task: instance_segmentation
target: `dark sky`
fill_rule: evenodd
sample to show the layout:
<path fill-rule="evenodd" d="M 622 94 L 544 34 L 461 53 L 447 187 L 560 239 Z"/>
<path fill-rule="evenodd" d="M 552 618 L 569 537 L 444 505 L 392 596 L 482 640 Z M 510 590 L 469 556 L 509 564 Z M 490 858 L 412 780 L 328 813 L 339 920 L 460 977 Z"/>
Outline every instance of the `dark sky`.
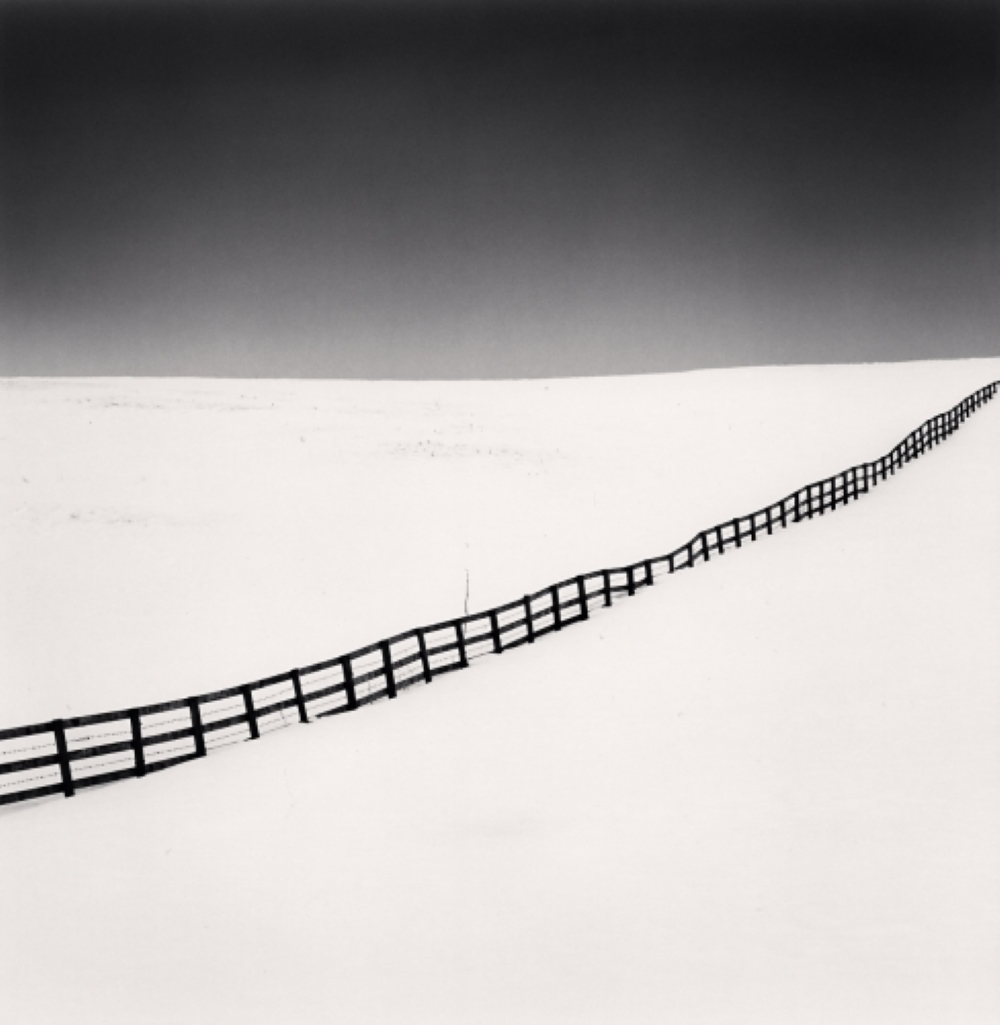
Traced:
<path fill-rule="evenodd" d="M 45 374 L 442 378 L 634 373 L 735 365 L 1000 355 L 1000 73 L 1000 5 L 952 0 L 619 3 L 371 2 L 362 5 L 212 2 L 0 2 L 0 375 Z"/>

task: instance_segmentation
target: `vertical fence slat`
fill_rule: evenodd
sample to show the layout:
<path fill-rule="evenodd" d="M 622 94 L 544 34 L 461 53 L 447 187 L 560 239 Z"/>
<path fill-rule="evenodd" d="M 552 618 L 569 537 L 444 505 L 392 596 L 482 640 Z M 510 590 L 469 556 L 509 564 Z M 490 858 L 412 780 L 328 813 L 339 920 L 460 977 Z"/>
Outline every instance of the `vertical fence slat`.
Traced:
<path fill-rule="evenodd" d="M 531 600 L 529 596 L 524 596 L 523 600 L 523 604 L 525 612 L 525 620 L 528 643 L 534 643 L 535 637 L 532 609 L 531 608 Z"/>
<path fill-rule="evenodd" d="M 260 738 L 259 730 L 257 720 L 256 710 L 254 706 L 252 690 L 249 684 L 240 687 L 244 702 L 250 735 L 250 739 L 255 740 Z"/>
<path fill-rule="evenodd" d="M 301 682 L 301 677 L 298 668 L 291 671 L 291 677 L 293 685 L 295 698 L 301 723 L 308 723 L 309 721 L 303 692 Z"/>
<path fill-rule="evenodd" d="M 585 620 L 589 618 L 589 610 L 585 582 L 582 575 L 576 578 L 578 597 L 581 613 L 581 618 Z"/>
<path fill-rule="evenodd" d="M 383 640 L 380 645 L 383 661 L 383 672 L 385 677 L 387 694 L 390 699 L 396 698 L 397 693 L 389 643 Z"/>
<path fill-rule="evenodd" d="M 425 635 L 423 629 L 417 629 L 416 634 L 420 659 L 425 682 L 430 682 L 432 678 L 432 671 L 430 666 L 426 643 Z"/>
<path fill-rule="evenodd" d="M 652 564 L 651 560 L 646 560 L 644 564 L 646 576 L 645 579 L 645 584 L 650 587 L 654 582 Z"/>
<path fill-rule="evenodd" d="M 353 668 L 351 664 L 350 656 L 344 656 L 340 661 L 344 678 L 345 690 L 347 697 L 347 709 L 353 710 L 358 708 L 356 689 L 354 681 L 354 677 Z"/>
<path fill-rule="evenodd" d="M 489 614 L 494 652 L 498 654 L 502 653 L 502 640 L 499 627 L 498 617 L 496 611 L 491 610 Z"/>
<path fill-rule="evenodd" d="M 131 727 L 132 741 L 135 763 L 135 771 L 137 777 L 143 777 L 146 771 L 144 755 L 140 713 L 134 710 L 129 712 L 129 716 Z"/>
<path fill-rule="evenodd" d="M 64 723 L 60 718 L 52 722 L 51 727 L 55 740 L 64 796 L 68 798 L 74 796 L 75 790 L 72 775 Z"/>
<path fill-rule="evenodd" d="M 198 697 L 193 697 L 186 699 L 190 714 L 192 726 L 192 731 L 195 747 L 195 753 L 197 757 L 205 757 L 206 753 L 204 730 L 201 714 L 200 702 Z"/>
<path fill-rule="evenodd" d="M 468 662 L 465 638 L 463 631 L 463 620 L 456 620 L 454 625 L 459 653 L 460 667 L 467 668 L 469 664 Z"/>
<path fill-rule="evenodd" d="M 562 621 L 559 595 L 557 586 L 554 585 L 549 588 L 550 599 L 551 603 L 554 629 L 558 632 L 562 627 Z"/>
<path fill-rule="evenodd" d="M 602 572 L 604 600 L 604 605 L 609 607 L 612 603 L 612 599 L 610 579 L 610 571 L 604 569 Z"/>

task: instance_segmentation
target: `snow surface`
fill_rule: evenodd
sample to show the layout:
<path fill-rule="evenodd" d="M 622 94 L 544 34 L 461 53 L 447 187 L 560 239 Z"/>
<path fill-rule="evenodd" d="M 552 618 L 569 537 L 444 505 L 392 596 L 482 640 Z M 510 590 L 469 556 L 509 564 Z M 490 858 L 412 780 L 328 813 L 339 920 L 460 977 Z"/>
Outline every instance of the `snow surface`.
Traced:
<path fill-rule="evenodd" d="M 1000 689 L 997 685 L 1000 607 L 1000 403 L 990 402 L 944 443 L 853 505 L 661 582 L 578 626 L 351 715 L 281 732 L 153 777 L 0 812 L 0 861 L 6 893 L 0 923 L 0 1010 L 10 1022 L 754 1022 L 990 1022 L 1000 1020 Z M 635 378 L 461 384 L 159 381 L 5 381 L 0 402 L 1 724 L 9 725 L 172 698 L 263 676 L 462 611 L 468 568 L 472 612 L 577 572 L 668 551 L 700 529 L 889 449 L 914 426 L 1000 375 L 1000 360 L 889 366 L 760 369 Z"/>

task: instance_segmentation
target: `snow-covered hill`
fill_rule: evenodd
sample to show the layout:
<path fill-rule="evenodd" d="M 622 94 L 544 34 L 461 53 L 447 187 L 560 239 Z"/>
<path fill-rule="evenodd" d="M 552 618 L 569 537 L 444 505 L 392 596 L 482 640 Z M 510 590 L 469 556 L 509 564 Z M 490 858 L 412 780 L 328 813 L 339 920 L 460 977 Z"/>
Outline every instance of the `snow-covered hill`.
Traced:
<path fill-rule="evenodd" d="M 985 1022 L 1000 1018 L 1000 690 L 997 686 L 1000 608 L 1000 406 L 992 402 L 949 440 L 856 504 L 660 584 L 579 627 L 357 713 L 271 736 L 155 777 L 0 813 L 0 861 L 7 895 L 0 923 L 0 999 L 11 1022 L 268 1022 Z M 729 371 L 647 378 L 483 384 L 355 384 L 174 381 L 5 382 L 2 394 L 2 724 L 175 697 L 264 675 L 462 610 L 468 568 L 472 610 L 581 570 L 667 551 L 699 529 L 888 449 L 916 424 L 1000 375 L 1000 360 L 895 366 Z"/>

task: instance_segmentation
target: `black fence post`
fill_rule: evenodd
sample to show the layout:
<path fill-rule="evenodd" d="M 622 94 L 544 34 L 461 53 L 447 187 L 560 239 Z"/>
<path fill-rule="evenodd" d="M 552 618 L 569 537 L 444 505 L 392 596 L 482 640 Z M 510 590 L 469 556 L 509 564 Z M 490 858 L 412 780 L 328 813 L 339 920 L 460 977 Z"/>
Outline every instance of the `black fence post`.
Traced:
<path fill-rule="evenodd" d="M 301 677 L 298 669 L 291 670 L 291 678 L 294 690 L 295 698 L 299 713 L 300 722 L 305 724 L 309 722 L 304 696 L 301 683 Z"/>
<path fill-rule="evenodd" d="M 196 757 L 206 757 L 206 748 L 204 731 L 199 700 L 196 696 L 187 699 L 187 703 L 191 717 L 192 729 L 192 734 L 194 741 Z"/>
<path fill-rule="evenodd" d="M 250 685 L 246 684 L 240 687 L 244 702 L 250 735 L 251 740 L 259 739 L 259 731 L 256 712 L 253 701 L 252 691 Z"/>
<path fill-rule="evenodd" d="M 490 611 L 489 615 L 491 627 L 491 633 L 494 649 L 494 653 L 498 654 L 502 653 L 502 641 L 499 626 L 498 617 L 496 611 Z"/>
<path fill-rule="evenodd" d="M 578 597 L 581 613 L 581 618 L 585 620 L 589 618 L 589 610 L 585 582 L 582 575 L 576 578 Z"/>
<path fill-rule="evenodd" d="M 432 671 L 430 666 L 425 637 L 424 633 L 422 629 L 418 629 L 416 632 L 421 663 L 425 682 L 430 682 L 432 678 Z"/>
<path fill-rule="evenodd" d="M 702 531 L 699 534 L 701 545 L 702 554 L 706 562 L 710 560 L 710 552 L 706 532 Z"/>
<path fill-rule="evenodd" d="M 793 522 L 799 522 L 801 518 L 801 492 L 797 490 L 794 494 L 794 507 Z"/>
<path fill-rule="evenodd" d="M 632 566 L 628 566 L 626 570 L 627 582 L 627 592 L 629 596 L 633 596 L 635 593 L 635 589 L 634 570 Z"/>
<path fill-rule="evenodd" d="M 549 589 L 554 628 L 557 631 L 561 630 L 562 626 L 561 611 L 559 595 L 557 586 L 553 585 Z"/>
<path fill-rule="evenodd" d="M 525 612 L 525 621 L 528 643 L 534 643 L 535 638 L 532 612 L 531 607 L 531 600 L 529 596 L 524 596 L 523 600 L 523 604 Z"/>
<path fill-rule="evenodd" d="M 646 576 L 645 579 L 645 584 L 650 587 L 654 582 L 652 564 L 651 560 L 646 560 L 644 564 Z"/>
<path fill-rule="evenodd" d="M 610 570 L 603 570 L 602 573 L 603 583 L 604 605 L 609 607 L 612 603 L 612 597 L 610 581 Z"/>
<path fill-rule="evenodd" d="M 460 665 L 463 668 L 467 668 L 469 664 L 467 656 L 466 645 L 463 630 L 463 620 L 456 620 L 454 624 L 459 653 Z"/>
<path fill-rule="evenodd" d="M 143 777 L 146 771 L 144 755 L 140 713 L 134 710 L 129 712 L 129 717 L 131 725 L 132 740 L 135 762 L 135 771 L 137 777 Z"/>
<path fill-rule="evenodd" d="M 72 775 L 64 724 L 61 718 L 53 721 L 51 727 L 54 734 L 64 796 L 68 798 L 74 796 L 75 790 Z"/>
<path fill-rule="evenodd" d="M 737 548 L 742 547 L 742 537 L 741 535 L 739 519 L 738 518 L 731 521 L 734 528 L 735 536 L 735 543 Z"/>
<path fill-rule="evenodd" d="M 344 678 L 345 690 L 347 697 L 347 709 L 352 710 L 357 709 L 358 705 L 353 670 L 349 656 L 345 656 L 340 661 Z"/>
<path fill-rule="evenodd" d="M 397 695 L 389 643 L 383 640 L 379 646 L 382 654 L 383 662 L 383 670 L 386 681 L 386 688 L 389 699 L 395 699 Z"/>

